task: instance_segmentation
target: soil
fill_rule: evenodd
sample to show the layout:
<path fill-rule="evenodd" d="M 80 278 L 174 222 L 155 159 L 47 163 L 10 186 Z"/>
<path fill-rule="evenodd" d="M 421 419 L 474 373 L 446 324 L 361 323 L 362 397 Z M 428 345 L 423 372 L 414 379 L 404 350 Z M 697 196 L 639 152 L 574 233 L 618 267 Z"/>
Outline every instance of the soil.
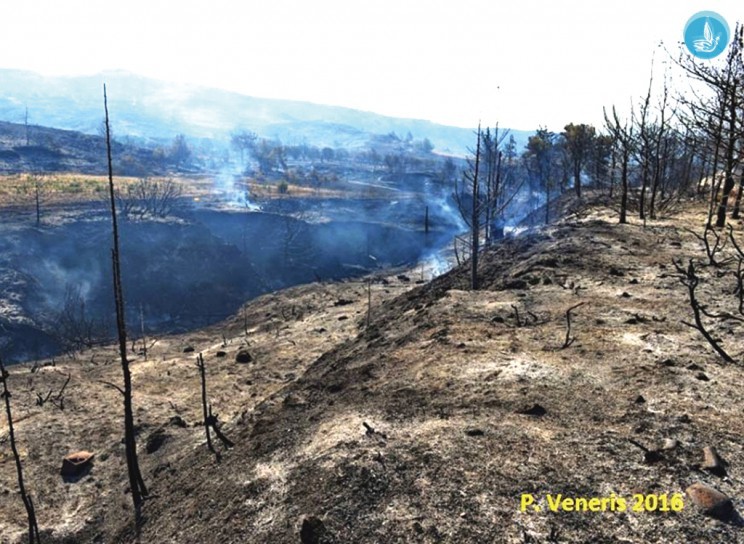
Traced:
<path fill-rule="evenodd" d="M 554 225 L 508 238 L 483 253 L 480 291 L 468 290 L 469 271 L 463 266 L 422 285 L 417 271 L 394 270 L 370 280 L 312 284 L 265 295 L 246 304 L 233 318 L 193 334 L 159 338 L 144 357 L 139 342 L 131 355 L 140 461 L 152 497 L 146 501 L 139 537 L 135 534 L 123 455 L 120 395 L 104 382 L 120 383 L 120 371 L 113 347 L 93 350 L 48 366 L 26 364 L 12 367 L 10 381 L 17 438 L 44 542 L 315 543 L 471 542 L 538 543 L 561 542 L 740 542 L 744 536 L 738 513 L 724 521 L 704 515 L 683 491 L 701 481 L 731 497 L 735 510 L 742 510 L 744 454 L 741 409 L 743 347 L 740 321 L 705 319 L 737 364 L 725 364 L 693 327 L 688 297 L 672 259 L 707 261 L 700 242 L 686 227 L 700 233 L 706 217 L 701 205 L 692 202 L 671 218 L 619 226 L 614 211 L 600 206 L 585 208 Z M 25 522 L 4 421 L 0 422 L 0 542 L 22 542 Z M 709 311 L 737 313 L 734 262 L 719 268 L 700 264 L 698 295 Z M 219 463 L 206 447 L 195 356 L 200 352 L 206 360 L 208 397 L 234 447 L 221 451 Z M 547 494 L 575 498 L 624 498 L 628 511 L 551 512 Z M 634 495 L 682 495 L 684 506 L 678 511 L 631 511 Z M 63 456 L 82 449 L 96 454 L 90 470 L 66 482 L 60 475 Z M 713 446 L 726 464 L 724 471 L 703 468 L 705 446 Z M 542 511 L 519 509 L 523 494 L 531 494 Z M 51 402 L 69 375 L 63 410 Z M 251 353 L 247 364 L 234 360 L 241 349 Z M 566 313 L 572 306 L 570 335 L 566 329 Z M 743 240 L 741 223 L 733 231 Z M 729 243 L 722 253 L 735 256 Z"/>

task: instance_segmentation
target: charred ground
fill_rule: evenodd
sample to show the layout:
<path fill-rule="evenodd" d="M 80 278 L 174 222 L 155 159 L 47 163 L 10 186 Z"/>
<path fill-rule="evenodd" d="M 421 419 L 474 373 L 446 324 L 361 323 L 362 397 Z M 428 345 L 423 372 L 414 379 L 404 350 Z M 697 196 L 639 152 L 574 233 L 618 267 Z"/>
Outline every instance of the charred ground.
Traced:
<path fill-rule="evenodd" d="M 699 228 L 705 215 L 693 205 L 670 219 L 642 225 L 616 225 L 609 209 L 591 208 L 556 225 L 503 243 L 484 253 L 481 291 L 467 291 L 468 271 L 459 268 L 424 285 L 414 286 L 412 274 L 377 277 L 372 286 L 372 322 L 366 327 L 367 288 L 364 282 L 314 284 L 267 295 L 250 303 L 234 318 L 198 333 L 163 339 L 133 365 L 142 466 L 155 497 L 146 504 L 141 542 L 298 542 L 304 521 L 307 542 L 665 542 L 676 541 L 737 542 L 741 527 L 702 516 L 688 499 L 679 513 L 519 512 L 521 493 L 587 497 L 647 493 L 681 493 L 692 482 L 703 481 L 732 496 L 738 509 L 743 491 L 738 475 L 744 459 L 739 401 L 742 382 L 740 365 L 723 365 L 697 333 L 680 322 L 689 319 L 690 307 L 671 260 L 702 256 L 700 242 L 682 227 Z M 102 349 L 54 367 L 15 366 L 10 380 L 29 487 L 37 498 L 37 516 L 50 541 L 134 541 L 126 493 L 117 394 L 100 382 L 118 379 L 113 350 Z M 210 399 L 235 446 L 217 464 L 204 445 L 194 353 L 182 353 L 188 345 L 205 356 Z M 8 514 L 1 533 L 12 543 L 22 535 L 23 513 L 12 478 L 11 459 L 3 453 L 2 487 Z M 97 453 L 94 468 L 77 482 L 65 482 L 57 475 L 63 454 L 85 448 Z M 732 300 L 729 275 L 704 269 L 701 295 L 710 305 L 726 305 Z M 64 410 L 35 404 L 36 393 L 59 388 L 66 374 L 72 374 Z M 729 464 L 724 478 L 701 470 L 703 446 L 714 445 Z M 743 348 L 728 324 L 716 330 L 738 362 Z M 564 350 L 566 309 L 584 301 L 572 314 L 572 344 Z M 680 443 L 651 461 L 642 448 L 656 451 L 666 438 Z M 234 362 L 239 348 L 251 351 L 252 363 Z"/>

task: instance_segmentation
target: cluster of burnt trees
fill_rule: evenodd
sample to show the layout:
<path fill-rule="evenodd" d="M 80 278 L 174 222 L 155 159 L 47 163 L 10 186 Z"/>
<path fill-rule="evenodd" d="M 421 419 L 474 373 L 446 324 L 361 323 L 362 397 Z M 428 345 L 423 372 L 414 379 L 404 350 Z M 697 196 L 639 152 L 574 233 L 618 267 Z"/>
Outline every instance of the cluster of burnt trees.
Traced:
<path fill-rule="evenodd" d="M 521 191 L 533 208 L 544 206 L 544 223 L 550 223 L 551 201 L 572 188 L 577 198 L 582 198 L 582 187 L 604 194 L 617 203 L 620 223 L 626 223 L 631 212 L 645 222 L 672 208 L 685 196 L 706 196 L 710 200 L 706 236 L 709 227 L 724 228 L 728 212 L 735 219 L 740 217 L 742 196 L 744 192 L 744 63 L 741 25 L 737 25 L 726 55 L 716 61 L 701 61 L 685 52 L 669 62 L 691 85 L 671 90 L 669 72 L 659 82 L 654 80 L 653 65 L 647 91 L 638 101 L 632 101 L 628 112 L 622 115 L 615 106 L 604 110 L 604 126 L 598 128 L 588 124 L 567 124 L 559 134 L 540 127 L 529 139 L 521 155 L 517 155 L 513 139 L 507 140 L 505 131 L 478 128 L 475 148 L 463 172 L 445 161 L 442 176 L 453 181 L 461 215 L 470 230 L 466 249 L 472 257 L 472 288 L 477 288 L 477 263 L 481 236 L 487 244 L 499 233 L 509 206 Z"/>
<path fill-rule="evenodd" d="M 709 192 L 711 219 L 714 215 L 717 228 L 725 226 L 727 211 L 734 219 L 740 216 L 742 190 L 736 191 L 736 178 L 744 152 L 744 63 L 742 59 L 742 30 L 738 24 L 727 54 L 716 61 L 701 61 L 684 52 L 676 59 L 670 59 L 671 70 L 683 74 L 688 81 L 672 90 L 670 71 L 657 81 L 652 70 L 648 88 L 640 99 L 632 101 L 628 111 L 622 114 L 615 105 L 605 109 L 602 128 L 586 124 L 568 124 L 559 134 L 540 127 L 529 139 L 521 158 L 531 193 L 542 193 L 546 203 L 572 186 L 578 198 L 582 196 L 582 187 L 590 187 L 618 200 L 620 223 L 626 223 L 629 212 L 636 213 L 641 220 L 653 219 L 677 202 L 681 196 Z M 545 206 L 545 223 L 550 221 L 549 206 Z M 739 188 L 744 183 L 739 172 Z"/>
<path fill-rule="evenodd" d="M 292 173 L 292 164 L 305 163 L 316 165 L 328 165 L 352 162 L 368 165 L 384 173 L 397 174 L 419 170 L 428 166 L 434 158 L 431 154 L 435 146 L 426 138 L 416 141 L 409 132 L 404 138 L 394 132 L 373 137 L 364 149 L 353 149 L 314 146 L 304 143 L 295 145 L 283 144 L 280 140 L 262 138 L 250 131 L 241 130 L 231 134 L 231 147 L 240 154 L 240 162 L 250 173 L 268 175 L 275 173 L 285 176 Z M 255 168 L 251 168 L 248 162 L 250 158 Z"/>

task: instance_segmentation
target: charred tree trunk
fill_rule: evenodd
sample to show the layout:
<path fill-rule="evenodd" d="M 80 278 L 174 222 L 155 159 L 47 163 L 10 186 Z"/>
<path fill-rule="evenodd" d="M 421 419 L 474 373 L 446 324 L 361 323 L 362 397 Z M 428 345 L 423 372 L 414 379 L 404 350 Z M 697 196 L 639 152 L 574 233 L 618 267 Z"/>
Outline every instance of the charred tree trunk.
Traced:
<path fill-rule="evenodd" d="M 479 241 L 479 229 L 480 225 L 479 216 L 479 172 L 481 144 L 481 134 L 479 127 L 478 134 L 474 171 L 472 183 L 472 192 L 471 229 L 471 290 L 478 290 L 478 263 Z"/>
<path fill-rule="evenodd" d="M 139 466 L 136 448 L 132 399 L 132 383 L 131 374 L 127 357 L 125 312 L 121 276 L 119 239 L 112 161 L 109 118 L 107 102 L 106 86 L 104 84 L 104 99 L 109 192 L 111 210 L 113 242 L 112 255 L 113 283 L 120 359 L 122 368 L 124 387 L 120 390 L 123 396 L 124 408 L 125 447 L 129 484 L 135 511 L 136 524 L 140 524 L 142 503 L 148 492 L 143 480 Z"/>
<path fill-rule="evenodd" d="M 216 456 L 217 460 L 219 460 L 219 453 L 214 448 L 211 438 L 209 421 L 209 412 L 207 398 L 206 387 L 205 364 L 202 354 L 200 353 L 197 358 L 197 366 L 200 374 L 203 417 L 208 449 Z"/>
<path fill-rule="evenodd" d="M 627 223 L 628 192 L 628 175 L 629 153 L 628 149 L 624 147 L 622 160 L 621 181 L 622 190 L 621 191 L 621 205 L 619 222 L 623 224 Z"/>
<path fill-rule="evenodd" d="M 728 120 L 729 126 L 726 150 L 726 164 L 725 179 L 722 193 L 717 215 L 716 228 L 724 228 L 726 221 L 726 215 L 729 197 L 735 185 L 734 174 L 734 170 L 736 165 L 735 156 L 736 145 L 738 141 L 737 126 L 737 103 L 736 98 L 737 86 L 734 82 L 729 105 Z"/>
<path fill-rule="evenodd" d="M 615 176 L 617 164 L 617 149 L 613 146 L 611 154 L 611 162 L 609 184 L 609 198 L 612 199 L 614 195 L 615 180 Z"/>
<path fill-rule="evenodd" d="M 35 204 L 36 218 L 36 223 L 37 227 L 40 226 L 41 220 L 41 191 L 40 180 L 35 180 L 34 191 Z"/>
<path fill-rule="evenodd" d="M 8 388 L 7 381 L 9 376 L 0 358 L 0 381 L 3 386 L 3 390 L 0 396 L 4 399 L 8 424 L 10 445 L 14 457 L 20 494 L 27 513 L 28 523 L 28 538 L 29 544 L 35 544 L 40 542 L 39 533 L 33 502 L 31 497 L 27 492 L 24 483 L 22 466 L 20 456 L 16 444 L 10 401 L 11 395 Z"/>
<path fill-rule="evenodd" d="M 742 197 L 742 193 L 744 193 L 744 171 L 740 176 L 738 192 L 737 193 L 734 206 L 731 217 L 734 219 L 740 219 L 740 213 Z"/>

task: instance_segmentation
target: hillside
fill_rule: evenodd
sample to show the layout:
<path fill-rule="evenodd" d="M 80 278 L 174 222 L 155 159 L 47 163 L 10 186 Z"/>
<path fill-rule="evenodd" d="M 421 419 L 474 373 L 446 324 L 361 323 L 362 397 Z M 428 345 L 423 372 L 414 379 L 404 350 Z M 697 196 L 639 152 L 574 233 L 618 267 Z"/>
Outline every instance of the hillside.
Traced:
<path fill-rule="evenodd" d="M 250 130 L 265 138 L 276 138 L 288 144 L 309 143 L 316 146 L 355 148 L 364 146 L 373 135 L 395 132 L 402 137 L 410 132 L 415 139 L 429 138 L 439 152 L 464 156 L 473 144 L 474 129 L 445 126 L 422 120 L 394 118 L 346 108 L 293 101 L 252 97 L 220 90 L 162 82 L 119 71 L 83 77 L 46 77 L 30 72 L 0 69 L 0 121 L 23 122 L 27 107 L 30 123 L 92 133 L 97 131 L 102 119 L 102 85 L 106 81 L 109 92 L 109 102 L 115 134 L 137 137 L 147 141 L 169 141 L 180 132 L 194 138 L 228 140 L 231 133 L 238 130 Z M 513 130 L 519 149 L 527 142 L 527 131 Z"/>
<path fill-rule="evenodd" d="M 0 174 L 59 172 L 73 172 L 83 174 L 105 174 L 107 170 L 105 140 L 102 136 L 86 134 L 78 131 L 57 129 L 44 126 L 19 124 L 0 121 Z M 125 144 L 114 141 L 112 150 L 117 158 L 114 164 L 118 172 L 125 174 L 137 174 L 134 164 L 139 169 L 146 167 L 153 173 L 163 172 L 166 165 L 154 157 L 153 150 L 130 144 Z"/>
<path fill-rule="evenodd" d="M 624 497 L 631 506 L 633 494 L 681 494 L 692 482 L 704 482 L 727 494 L 741 511 L 743 449 L 740 392 L 744 383 L 740 365 L 725 365 L 683 320 L 691 320 L 687 292 L 677 278 L 671 259 L 702 258 L 701 243 L 682 227 L 698 229 L 705 219 L 701 208 L 691 204 L 675 216 L 643 225 L 618 225 L 610 209 L 588 208 L 550 227 L 507 240 L 483 254 L 481 291 L 467 291 L 468 271 L 462 267 L 418 286 L 418 270 L 373 281 L 371 324 L 366 327 L 367 290 L 364 282 L 312 284 L 266 295 L 247 304 L 232 320 L 190 335 L 157 339 L 147 358 L 134 354 L 135 403 L 142 467 L 154 497 L 147 502 L 140 542 L 270 542 L 274 543 L 485 542 L 736 542 L 743 534 L 738 518 L 721 521 L 703 515 L 686 496 L 680 512 L 549 512 L 546 493 L 574 497 Z M 18 438 L 45 542 L 134 542 L 121 439 L 119 395 L 103 382 L 121 380 L 112 347 L 46 366 L 13 366 L 10 379 Z M 194 354 L 206 357 L 209 398 L 234 446 L 217 463 L 205 447 Z M 0 540 L 20 543 L 25 519 L 7 446 L 0 449 L 0 494 L 4 495 Z M 703 269 L 700 296 L 717 307 L 733 302 L 730 274 Z M 66 482 L 58 475 L 62 456 L 82 448 L 97 454 L 91 470 L 78 479 Z M 727 470 L 717 475 L 702 468 L 704 446 L 714 446 L 727 462 Z M 742 361 L 742 344 L 730 323 L 715 330 L 737 361 Z M 59 390 L 69 373 L 64 409 L 36 403 L 36 395 Z M 523 493 L 533 494 L 544 511 L 519 511 Z M 236 352 L 245 346 L 253 356 L 250 364 L 235 363 Z M 566 346 L 566 310 L 580 303 L 572 312 L 570 345 Z"/>

